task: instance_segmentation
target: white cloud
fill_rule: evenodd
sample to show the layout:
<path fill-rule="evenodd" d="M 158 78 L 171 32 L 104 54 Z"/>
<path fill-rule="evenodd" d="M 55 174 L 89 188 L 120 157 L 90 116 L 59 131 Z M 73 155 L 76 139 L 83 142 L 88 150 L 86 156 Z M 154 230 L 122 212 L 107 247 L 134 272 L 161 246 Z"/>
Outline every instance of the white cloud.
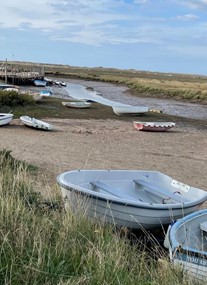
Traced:
<path fill-rule="evenodd" d="M 191 21 L 194 20 L 192 21 L 197 20 L 199 19 L 199 17 L 193 14 L 186 14 L 184 15 L 179 15 L 178 14 L 177 19 L 185 21 Z"/>
<path fill-rule="evenodd" d="M 134 4 L 143 4 L 148 2 L 150 0 L 134 0 Z"/>
<path fill-rule="evenodd" d="M 192 39 L 192 28 L 186 25 L 185 30 L 176 25 L 176 29 L 170 26 L 175 17 L 167 18 L 167 11 L 164 18 L 160 13 L 156 14 L 159 10 L 158 6 L 155 15 L 152 10 L 147 14 L 139 13 L 139 6 L 134 4 L 155 3 L 150 0 L 135 0 L 127 4 L 124 0 L 68 0 L 35 0 L 32 4 L 28 4 L 28 0 L 9 0 L 1 2 L 1 8 L 0 29 L 6 29 L 8 28 L 26 30 L 37 29 L 38 31 L 54 41 L 64 41 L 85 44 L 95 46 L 100 46 L 104 44 L 121 44 L 126 43 L 130 44 L 143 43 L 165 46 L 167 42 L 179 43 L 184 37 Z M 177 19 L 186 21 L 199 20 L 198 16 L 186 13 L 182 16 L 178 16 Z M 195 34 L 201 37 L 203 36 L 203 30 L 195 21 L 196 25 L 193 29 Z M 180 0 L 184 3 L 207 3 L 207 0 L 189 1 Z M 181 21 L 177 21 L 177 25 L 181 25 Z M 163 0 L 155 1 L 160 4 Z M 149 12 L 150 4 L 147 9 Z M 161 11 L 163 6 L 160 6 Z"/>
<path fill-rule="evenodd" d="M 207 8 L 207 0 L 182 0 L 181 3 L 182 3 L 189 7 L 193 9 L 203 9 Z"/>

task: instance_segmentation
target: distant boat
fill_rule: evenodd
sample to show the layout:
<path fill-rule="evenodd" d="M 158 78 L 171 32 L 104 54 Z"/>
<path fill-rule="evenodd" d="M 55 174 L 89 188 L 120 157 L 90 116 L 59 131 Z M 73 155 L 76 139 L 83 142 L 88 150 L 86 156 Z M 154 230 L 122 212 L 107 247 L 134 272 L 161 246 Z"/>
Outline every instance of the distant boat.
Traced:
<path fill-rule="evenodd" d="M 38 87 L 45 87 L 47 83 L 47 81 L 43 80 L 34 80 L 34 85 Z"/>
<path fill-rule="evenodd" d="M 5 90 L 7 88 L 16 88 L 16 86 L 3 83 L 0 83 L 0 90 Z"/>
<path fill-rule="evenodd" d="M 13 91 L 19 93 L 19 89 L 15 87 L 7 87 L 9 88 L 4 88 L 3 91 Z"/>
<path fill-rule="evenodd" d="M 91 106 L 91 103 L 90 102 L 82 101 L 73 101 L 69 102 L 62 102 L 63 105 L 67 107 L 74 108 L 82 109 L 83 108 L 87 108 Z"/>
<path fill-rule="evenodd" d="M 198 209 L 201 204 L 207 200 L 207 192 L 201 189 L 195 188 L 175 180 L 165 174 L 155 171 L 133 170 L 74 170 L 62 173 L 57 178 L 65 204 L 66 210 L 69 206 L 73 211 L 77 213 L 81 211 L 90 219 L 98 219 L 104 222 L 116 225 L 121 227 L 123 226 L 135 229 L 151 229 L 161 227 L 164 225 L 168 225 L 173 221 L 178 219 Z"/>
<path fill-rule="evenodd" d="M 50 96 L 54 93 L 50 90 L 44 89 L 45 90 L 41 90 L 39 93 L 39 95 L 44 96 Z"/>
<path fill-rule="evenodd" d="M 14 115 L 10 113 L 0 113 L 0 126 L 6 125 L 10 123 L 11 122 Z"/>
<path fill-rule="evenodd" d="M 48 131 L 53 129 L 53 126 L 52 125 L 48 123 L 31 117 L 27 116 L 21 116 L 20 119 L 21 122 L 25 125 L 32 128 L 46 130 Z"/>
<path fill-rule="evenodd" d="M 201 284 L 206 284 L 207 280 L 207 209 L 204 209 L 193 213 L 179 220 L 172 225 L 169 230 L 167 237 L 168 240 L 167 243 L 169 250 L 170 258 L 174 265 L 178 266 L 182 269 L 184 273 L 188 274 L 193 277 L 197 281 L 206 282 Z"/>
<path fill-rule="evenodd" d="M 112 106 L 112 108 L 115 114 L 118 115 L 137 115 L 148 112 L 149 110 L 149 108 L 144 106 L 139 106 L 123 105 L 116 105 Z"/>
<path fill-rule="evenodd" d="M 133 122 L 135 128 L 140 131 L 146 131 L 159 132 L 166 131 L 174 127 L 175 125 L 175 123 L 169 122 L 146 122 L 137 121 Z"/>
<path fill-rule="evenodd" d="M 66 87 L 68 85 L 63 81 L 61 81 L 60 84 L 61 86 Z"/>

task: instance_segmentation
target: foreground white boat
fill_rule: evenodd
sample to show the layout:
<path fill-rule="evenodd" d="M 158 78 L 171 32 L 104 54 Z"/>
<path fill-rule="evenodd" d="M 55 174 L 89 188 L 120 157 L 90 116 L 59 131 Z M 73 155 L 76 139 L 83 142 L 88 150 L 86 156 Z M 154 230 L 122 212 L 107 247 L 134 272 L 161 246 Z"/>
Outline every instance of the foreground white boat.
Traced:
<path fill-rule="evenodd" d="M 178 266 L 187 273 L 198 281 L 203 281 L 207 282 L 207 209 L 205 209 L 191 214 L 179 220 L 170 228 L 168 236 L 167 235 L 169 248 L 170 258 L 174 265 Z"/>
<path fill-rule="evenodd" d="M 52 125 L 48 123 L 31 117 L 27 116 L 21 116 L 20 119 L 21 122 L 25 125 L 29 127 L 31 127 L 37 129 L 48 130 L 52 130 L 53 128 L 53 126 Z"/>
<path fill-rule="evenodd" d="M 0 126 L 7 125 L 8 124 L 12 121 L 13 115 L 14 114 L 8 113 L 0 113 Z"/>
<path fill-rule="evenodd" d="M 203 202 L 207 200 L 207 192 L 197 188 L 191 187 L 177 181 L 162 173 L 154 171 L 130 170 L 73 170 L 61 174 L 57 177 L 57 181 L 60 186 L 63 198 L 65 202 L 65 208 L 70 207 L 76 212 L 82 211 L 91 219 L 97 218 L 105 222 L 120 226 L 124 226 L 135 229 L 139 229 L 143 227 L 146 229 L 156 228 L 162 225 L 167 225 L 176 220 L 196 210 Z"/>
<path fill-rule="evenodd" d="M 91 106 L 91 103 L 90 102 L 82 101 L 73 101 L 69 102 L 62 102 L 63 105 L 67 107 L 74 108 L 79 108 L 77 109 L 87 108 Z"/>
<path fill-rule="evenodd" d="M 166 131 L 174 127 L 175 127 L 175 123 L 171 122 L 146 122 L 137 121 L 133 122 L 135 128 L 140 131 L 146 131 L 159 132 Z"/>
<path fill-rule="evenodd" d="M 137 115 L 148 112 L 149 110 L 149 108 L 144 106 L 139 106 L 123 105 L 116 105 L 112 106 L 112 108 L 115 114 L 118 115 Z"/>

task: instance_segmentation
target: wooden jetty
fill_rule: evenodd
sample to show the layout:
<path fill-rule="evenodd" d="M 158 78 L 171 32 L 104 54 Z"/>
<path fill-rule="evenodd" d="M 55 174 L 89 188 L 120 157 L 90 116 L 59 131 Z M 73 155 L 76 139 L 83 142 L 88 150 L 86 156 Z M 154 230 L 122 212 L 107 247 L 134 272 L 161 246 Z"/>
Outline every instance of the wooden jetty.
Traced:
<path fill-rule="evenodd" d="M 24 63 L 16 61 L 9 61 L 5 60 L 7 61 L 0 61 L 0 80 L 4 81 L 6 85 L 7 83 L 15 85 L 32 85 L 35 79 L 44 80 L 44 66 L 40 64 L 28 63 Z"/>

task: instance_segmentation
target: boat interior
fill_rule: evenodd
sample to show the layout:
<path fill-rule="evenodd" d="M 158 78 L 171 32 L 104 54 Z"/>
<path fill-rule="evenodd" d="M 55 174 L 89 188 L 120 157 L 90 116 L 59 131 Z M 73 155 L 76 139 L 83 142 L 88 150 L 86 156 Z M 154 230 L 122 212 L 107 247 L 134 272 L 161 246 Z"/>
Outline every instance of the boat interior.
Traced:
<path fill-rule="evenodd" d="M 207 224 L 206 215 L 205 217 L 201 222 L 197 220 L 188 222 L 184 223 L 180 228 L 179 227 L 176 233 L 176 238 L 177 240 L 182 246 L 183 247 L 187 248 L 191 251 L 200 251 L 205 252 L 206 255 L 207 253 Z"/>
<path fill-rule="evenodd" d="M 92 186 L 92 190 L 101 193 L 106 194 L 110 196 L 115 197 L 126 200 L 131 200 L 134 202 L 140 202 L 154 204 L 174 204 L 187 202 L 187 200 L 177 193 L 171 193 L 170 191 L 166 191 L 166 189 L 161 189 L 155 185 L 141 179 L 137 180 L 130 181 L 130 187 L 125 187 L 125 191 L 122 184 L 120 188 L 120 181 L 116 182 L 114 181 L 109 183 L 109 181 L 91 181 L 90 183 Z M 123 184 L 127 182 L 123 182 Z"/>

